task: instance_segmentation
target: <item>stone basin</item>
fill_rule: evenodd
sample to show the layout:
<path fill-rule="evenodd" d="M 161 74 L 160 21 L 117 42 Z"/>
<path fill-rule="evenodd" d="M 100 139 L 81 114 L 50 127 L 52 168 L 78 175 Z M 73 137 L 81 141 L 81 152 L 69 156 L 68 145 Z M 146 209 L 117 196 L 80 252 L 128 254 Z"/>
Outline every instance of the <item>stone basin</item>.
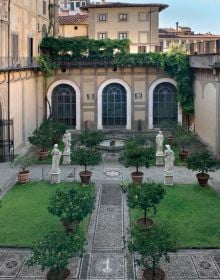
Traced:
<path fill-rule="evenodd" d="M 98 145 L 97 144 L 97 148 L 104 151 L 114 152 L 118 152 L 124 149 L 125 147 L 126 140 L 124 139 L 107 139 L 103 141 Z"/>

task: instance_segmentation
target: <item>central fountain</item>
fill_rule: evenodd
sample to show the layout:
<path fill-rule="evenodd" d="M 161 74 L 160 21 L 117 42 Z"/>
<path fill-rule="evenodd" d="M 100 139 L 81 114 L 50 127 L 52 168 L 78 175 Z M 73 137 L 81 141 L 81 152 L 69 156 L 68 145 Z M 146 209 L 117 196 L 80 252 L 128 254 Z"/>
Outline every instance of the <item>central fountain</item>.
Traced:
<path fill-rule="evenodd" d="M 124 139 L 107 139 L 103 141 L 98 145 L 97 144 L 97 149 L 105 151 L 112 153 L 120 152 L 121 151 L 125 148 L 125 144 L 126 140 Z"/>

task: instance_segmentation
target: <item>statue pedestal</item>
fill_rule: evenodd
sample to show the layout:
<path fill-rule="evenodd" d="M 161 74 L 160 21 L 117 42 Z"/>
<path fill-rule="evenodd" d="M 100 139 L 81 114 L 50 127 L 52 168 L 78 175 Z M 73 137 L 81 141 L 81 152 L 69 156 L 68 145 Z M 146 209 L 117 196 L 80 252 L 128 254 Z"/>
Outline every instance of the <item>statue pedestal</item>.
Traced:
<path fill-rule="evenodd" d="M 157 151 L 156 156 L 156 165 L 159 166 L 163 166 L 164 164 L 164 154 L 160 152 L 158 153 Z"/>
<path fill-rule="evenodd" d="M 71 163 L 70 152 L 64 152 L 63 155 L 63 160 L 62 164 L 66 165 Z"/>
<path fill-rule="evenodd" d="M 173 186 L 174 185 L 173 180 L 173 174 L 164 174 L 164 185 L 168 185 Z"/>
<path fill-rule="evenodd" d="M 61 171 L 59 170 L 60 171 L 56 172 L 51 171 L 50 174 L 51 176 L 50 183 L 60 183 L 60 175 Z"/>

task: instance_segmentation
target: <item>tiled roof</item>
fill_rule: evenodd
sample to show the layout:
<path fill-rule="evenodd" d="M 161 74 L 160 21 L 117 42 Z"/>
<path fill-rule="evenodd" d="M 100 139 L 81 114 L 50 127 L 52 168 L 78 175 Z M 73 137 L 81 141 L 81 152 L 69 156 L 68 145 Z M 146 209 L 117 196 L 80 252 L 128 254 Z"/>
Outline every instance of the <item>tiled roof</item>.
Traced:
<path fill-rule="evenodd" d="M 91 8 L 111 8 L 128 7 L 158 7 L 159 9 L 159 11 L 161 11 L 165 9 L 170 6 L 165 4 L 149 3 L 148 4 L 140 3 L 134 4 L 136 3 L 130 3 L 112 2 L 113 3 L 107 2 L 104 2 L 96 4 L 92 4 L 82 7 L 79 8 L 82 10 L 87 10 Z"/>
<path fill-rule="evenodd" d="M 78 14 L 74 15 L 64 16 L 59 16 L 58 19 L 60 25 L 77 25 L 88 24 L 88 14 Z"/>

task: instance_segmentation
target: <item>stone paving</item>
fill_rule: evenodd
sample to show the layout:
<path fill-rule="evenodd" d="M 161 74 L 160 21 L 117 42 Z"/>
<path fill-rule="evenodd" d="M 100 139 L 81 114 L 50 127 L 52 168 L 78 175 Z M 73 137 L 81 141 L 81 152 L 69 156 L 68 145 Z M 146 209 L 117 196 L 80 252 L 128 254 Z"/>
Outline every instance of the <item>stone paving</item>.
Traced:
<path fill-rule="evenodd" d="M 129 254 L 124 247 L 124 239 L 126 240 L 130 237 L 129 214 L 125 195 L 120 192 L 119 184 L 121 180 L 125 180 L 130 181 L 130 172 L 134 170 L 130 168 L 125 168 L 117 162 L 117 158 L 107 156 L 104 160 L 103 164 L 89 169 L 93 172 L 93 179 L 96 184 L 96 194 L 97 192 L 96 206 L 91 216 L 88 231 L 86 251 L 82 257 L 75 257 L 70 260 L 71 279 L 79 279 L 102 280 L 106 279 L 125 280 L 141 279 L 141 269 L 135 266 L 134 261 L 134 257 Z M 180 250 L 174 254 L 170 254 L 171 261 L 170 264 L 163 264 L 164 270 L 167 272 L 168 280 L 181 280 L 185 279 L 200 280 L 198 279 L 209 280 L 220 279 L 220 249 L 214 250 Z M 45 273 L 40 270 L 39 266 L 28 268 L 25 264 L 30 255 L 30 250 L 26 249 L 6 248 L 0 248 L 0 280 L 25 280 L 29 279 L 40 280 L 45 279 Z M 7 164 L 0 164 L 0 188 L 4 190 L 0 195 L 5 193 L 16 180 L 16 170 L 12 170 Z M 196 182 L 195 173 L 190 171 L 183 167 L 175 167 L 174 180 L 177 183 L 192 183 Z M 31 180 L 49 180 L 50 165 L 36 165 L 31 168 Z M 79 180 L 78 173 L 83 169 L 78 166 L 61 166 L 61 180 L 70 181 Z M 157 182 L 163 182 L 163 167 L 151 167 L 148 169 L 143 169 L 145 176 L 144 180 L 153 180 Z M 220 172 L 211 173 L 211 185 L 219 192 L 220 190 Z"/>

